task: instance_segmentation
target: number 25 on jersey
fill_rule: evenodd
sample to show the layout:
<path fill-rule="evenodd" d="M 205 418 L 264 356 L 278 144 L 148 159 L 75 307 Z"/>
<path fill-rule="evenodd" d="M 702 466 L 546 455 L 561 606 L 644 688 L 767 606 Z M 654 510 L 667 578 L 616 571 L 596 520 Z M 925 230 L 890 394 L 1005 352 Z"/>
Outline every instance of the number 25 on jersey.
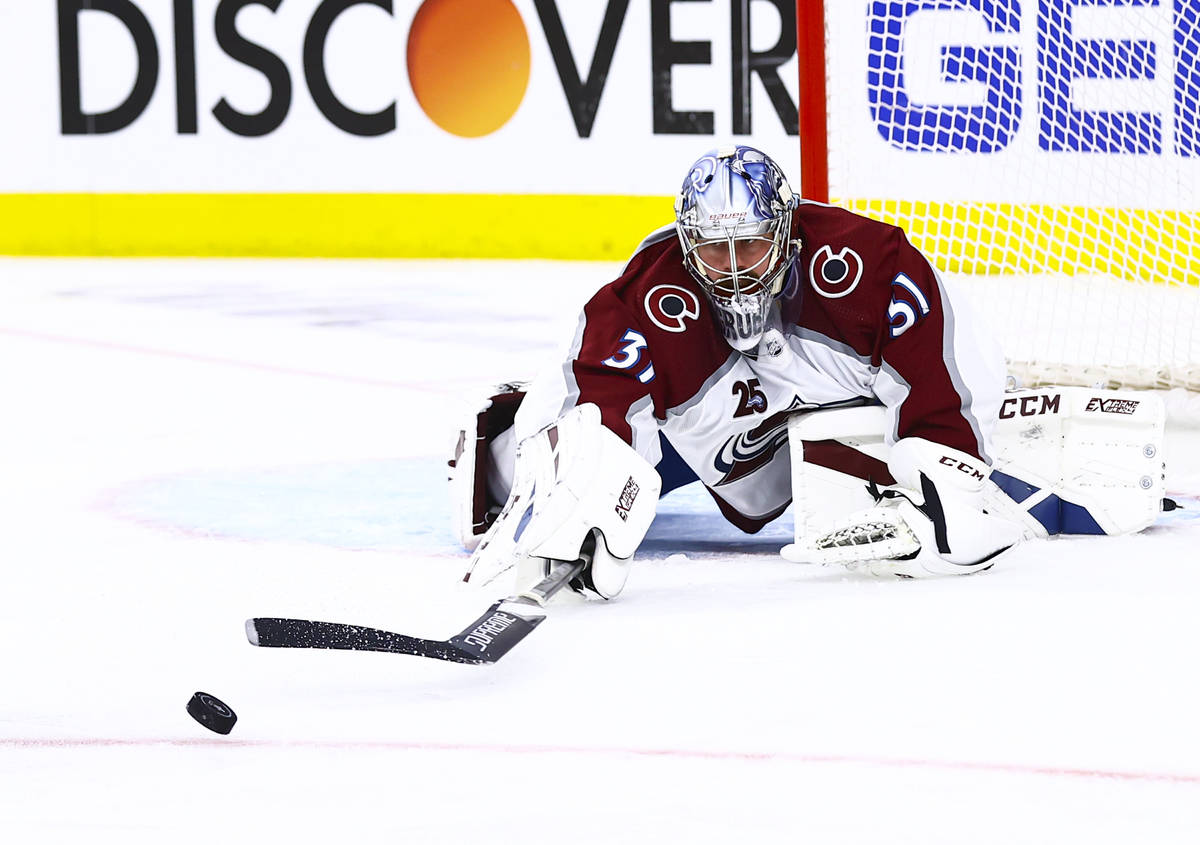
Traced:
<path fill-rule="evenodd" d="M 735 382 L 732 386 L 732 394 L 739 397 L 739 404 L 734 413 L 735 418 L 747 416 L 757 413 L 765 413 L 768 406 L 766 394 L 760 389 L 760 382 L 757 378 L 748 380 Z"/>

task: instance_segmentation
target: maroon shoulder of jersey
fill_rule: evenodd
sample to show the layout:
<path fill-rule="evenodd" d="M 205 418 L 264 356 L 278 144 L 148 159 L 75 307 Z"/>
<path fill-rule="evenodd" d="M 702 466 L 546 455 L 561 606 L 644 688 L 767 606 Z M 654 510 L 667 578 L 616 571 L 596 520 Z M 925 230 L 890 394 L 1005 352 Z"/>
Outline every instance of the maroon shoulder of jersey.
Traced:
<path fill-rule="evenodd" d="M 585 327 L 581 345 L 572 365 L 581 401 L 599 404 L 606 425 L 624 436 L 629 437 L 626 417 L 631 407 L 648 395 L 653 400 L 655 416 L 664 419 L 667 410 L 693 398 L 709 377 L 732 355 L 704 293 L 683 266 L 682 249 L 670 228 L 645 241 L 617 279 L 602 287 L 584 307 Z"/>
<path fill-rule="evenodd" d="M 910 388 L 897 417 L 897 437 L 918 436 L 979 456 L 979 438 L 964 413 L 964 401 L 950 369 L 954 356 L 947 346 L 945 306 L 937 278 L 927 259 L 910 243 L 902 229 L 838 208 L 807 202 L 796 209 L 796 229 L 803 242 L 799 258 L 799 286 L 786 303 L 785 315 L 799 325 L 846 344 L 875 367 L 886 365 Z"/>
<path fill-rule="evenodd" d="M 833 340 L 846 343 L 859 355 L 870 359 L 874 366 L 880 363 L 897 256 L 906 241 L 899 228 L 835 207 L 814 203 L 802 203 L 794 214 L 793 231 L 802 243 L 797 259 L 797 290 L 791 291 L 783 306 L 785 319 Z"/>

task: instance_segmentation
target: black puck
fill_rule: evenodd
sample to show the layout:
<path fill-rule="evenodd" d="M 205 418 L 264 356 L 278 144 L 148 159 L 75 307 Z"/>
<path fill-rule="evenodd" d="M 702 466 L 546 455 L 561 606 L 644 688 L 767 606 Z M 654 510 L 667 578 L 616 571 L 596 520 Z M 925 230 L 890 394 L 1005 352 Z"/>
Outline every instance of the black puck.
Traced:
<path fill-rule="evenodd" d="M 210 694 L 197 691 L 187 703 L 186 710 L 195 720 L 208 729 L 223 735 L 229 734 L 237 721 L 237 716 L 230 707 Z"/>

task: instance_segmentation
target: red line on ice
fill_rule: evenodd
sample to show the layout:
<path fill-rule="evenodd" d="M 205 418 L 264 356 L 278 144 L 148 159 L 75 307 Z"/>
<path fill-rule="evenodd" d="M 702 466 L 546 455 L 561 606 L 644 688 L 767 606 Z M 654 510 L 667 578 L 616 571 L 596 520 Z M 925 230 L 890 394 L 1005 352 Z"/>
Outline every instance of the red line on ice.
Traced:
<path fill-rule="evenodd" d="M 427 392 L 444 390 L 444 386 L 426 383 L 398 381 L 325 372 L 243 361 L 235 359 L 138 346 L 113 342 L 1 327 L 0 333 L 42 341 L 183 360 L 197 363 L 214 364 L 271 373 L 382 387 L 419 390 Z"/>
<path fill-rule="evenodd" d="M 1164 773 L 999 763 L 783 752 L 751 752 L 693 749 L 532 745 L 499 745 L 393 741 L 279 740 L 229 740 L 201 738 L 0 738 L 0 748 L 65 749 L 123 747 L 147 748 L 157 747 L 256 748 L 278 750 L 324 750 L 456 752 L 526 755 L 549 754 L 617 756 L 647 756 L 679 759 L 764 762 L 785 762 L 815 765 L 862 765 L 895 768 L 920 768 L 1077 778 L 1098 778 L 1129 781 L 1163 782 L 1200 785 L 1200 774 Z"/>

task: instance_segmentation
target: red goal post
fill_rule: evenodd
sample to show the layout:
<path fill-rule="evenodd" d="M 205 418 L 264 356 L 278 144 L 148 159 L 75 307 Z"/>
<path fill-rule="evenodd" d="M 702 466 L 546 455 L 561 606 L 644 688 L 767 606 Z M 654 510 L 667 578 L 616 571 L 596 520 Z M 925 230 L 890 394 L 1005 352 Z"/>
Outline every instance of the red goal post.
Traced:
<path fill-rule="evenodd" d="M 1026 386 L 1055 383 L 1200 390 L 1200 65 L 1200 0 L 797 0 L 801 192 L 808 198 L 842 206 L 904 227 L 949 285 L 961 288 L 996 324 L 1013 373 Z"/>

